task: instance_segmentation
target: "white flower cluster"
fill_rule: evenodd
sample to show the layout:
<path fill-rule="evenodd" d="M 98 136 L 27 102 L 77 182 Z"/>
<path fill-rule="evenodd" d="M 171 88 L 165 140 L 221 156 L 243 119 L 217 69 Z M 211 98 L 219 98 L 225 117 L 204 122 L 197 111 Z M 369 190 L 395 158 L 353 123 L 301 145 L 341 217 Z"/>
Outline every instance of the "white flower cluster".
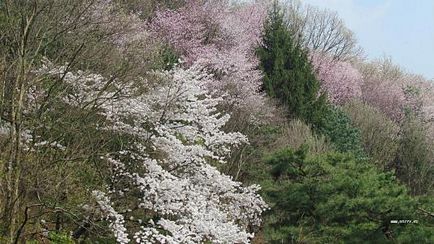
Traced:
<path fill-rule="evenodd" d="M 66 85 L 63 100 L 64 102 L 73 106 L 85 107 L 94 105 L 95 106 L 100 106 L 109 104 L 123 96 L 126 96 L 131 93 L 135 89 L 131 88 L 132 83 L 123 83 L 112 77 L 108 79 L 99 74 L 95 74 L 87 71 L 81 71 L 71 72 L 68 68 L 68 63 L 62 66 L 58 66 L 49 61 L 45 57 L 42 61 L 42 66 L 38 69 L 34 71 L 35 74 L 55 77 L 61 80 Z"/>
<path fill-rule="evenodd" d="M 129 237 L 128 239 L 128 234 L 126 233 L 127 229 L 125 228 L 124 223 L 125 223 L 124 218 L 121 214 L 117 213 L 111 205 L 110 199 L 103 192 L 99 191 L 92 191 L 93 195 L 98 203 L 101 210 L 107 217 L 107 220 L 110 221 L 110 227 L 112 230 L 116 238 L 117 242 L 122 244 L 131 242 L 130 241 Z"/>
<path fill-rule="evenodd" d="M 218 106 L 222 99 L 213 97 L 205 86 L 210 78 L 200 66 L 194 65 L 187 69 L 176 67 L 171 71 L 154 73 L 157 81 L 154 86 L 148 85 L 149 89 L 146 93 L 140 93 L 128 86 L 122 89 L 123 96 L 114 97 L 110 88 L 105 92 L 107 81 L 102 76 L 82 73 L 60 72 L 62 68 L 44 70 L 49 74 L 66 76 L 63 80 L 77 92 L 76 101 L 85 102 L 95 96 L 103 98 L 103 102 L 99 103 L 102 115 L 106 116 L 109 125 L 102 129 L 136 138 L 124 150 L 105 156 L 114 169 L 113 182 L 120 183 L 110 193 L 119 195 L 111 199 L 125 199 L 130 190 L 119 182 L 126 182 L 140 191 L 140 196 L 132 194 L 136 205 L 156 221 L 140 220 L 135 232 L 124 227 L 124 217 L 116 212 L 105 195 L 95 192 L 100 204 L 112 221 L 111 227 L 119 243 L 124 243 L 128 238 L 126 233 L 130 232 L 133 240 L 139 243 L 201 243 L 207 241 L 215 243 L 248 243 L 253 236 L 248 228 L 260 225 L 262 212 L 268 207 L 257 193 L 259 186 L 246 187 L 220 172 L 213 164 L 223 163 L 234 147 L 247 142 L 247 138 L 241 133 L 233 132 L 229 133 L 221 130 L 231 116 L 218 112 Z M 72 105 L 77 103 L 66 100 Z M 116 82 L 112 82 L 116 88 Z"/>

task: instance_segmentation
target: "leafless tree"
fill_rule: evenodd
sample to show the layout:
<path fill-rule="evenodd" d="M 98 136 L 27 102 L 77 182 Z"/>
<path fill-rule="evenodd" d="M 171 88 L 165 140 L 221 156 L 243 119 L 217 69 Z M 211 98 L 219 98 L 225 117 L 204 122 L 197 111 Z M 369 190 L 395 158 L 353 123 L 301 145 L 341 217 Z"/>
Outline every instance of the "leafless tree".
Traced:
<path fill-rule="evenodd" d="M 356 38 L 353 32 L 347 28 L 336 12 L 307 5 L 302 4 L 299 0 L 288 0 L 285 4 L 286 15 L 288 22 L 288 28 L 293 32 L 295 37 L 300 38 L 299 41 L 312 51 L 317 52 L 325 53 L 337 60 L 347 60 L 355 57 L 361 55 L 362 51 L 360 47 L 358 46 Z"/>

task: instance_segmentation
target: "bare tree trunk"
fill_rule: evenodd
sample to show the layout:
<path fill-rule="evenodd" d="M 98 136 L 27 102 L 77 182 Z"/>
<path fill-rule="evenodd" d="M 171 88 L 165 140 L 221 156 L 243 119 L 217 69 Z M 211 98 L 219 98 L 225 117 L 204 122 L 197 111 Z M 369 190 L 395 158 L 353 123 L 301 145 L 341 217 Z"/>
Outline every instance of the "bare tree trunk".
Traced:
<path fill-rule="evenodd" d="M 22 28 L 20 38 L 20 44 L 18 52 L 18 60 L 16 70 L 16 80 L 12 83 L 11 96 L 11 117 L 9 138 L 10 138 L 9 156 L 4 168 L 5 175 L 3 184 L 6 188 L 5 193 L 5 198 L 3 208 L 3 214 L 2 218 L 4 227 L 2 234 L 8 238 L 8 242 L 12 243 L 15 233 L 16 226 L 15 225 L 18 213 L 18 208 L 20 201 L 19 187 L 20 185 L 20 169 L 22 153 L 21 142 L 22 144 L 22 117 L 24 106 L 24 101 L 27 88 L 27 77 L 29 66 L 26 60 L 28 36 L 30 31 L 31 26 L 36 15 L 36 7 L 31 14 L 32 15 L 23 17 L 22 22 Z"/>
<path fill-rule="evenodd" d="M 24 87 L 23 74 L 25 62 L 21 56 L 19 63 L 20 69 L 14 88 L 14 93 L 18 90 L 18 98 L 13 94 L 11 105 L 11 112 L 10 149 L 9 158 L 5 170 L 5 180 L 6 192 L 3 215 L 4 231 L 3 235 L 12 238 L 14 233 L 14 227 L 16 219 L 16 207 L 19 201 L 18 196 L 20 179 L 19 172 L 19 168 L 21 156 L 21 114 L 23 105 L 24 91 Z"/>

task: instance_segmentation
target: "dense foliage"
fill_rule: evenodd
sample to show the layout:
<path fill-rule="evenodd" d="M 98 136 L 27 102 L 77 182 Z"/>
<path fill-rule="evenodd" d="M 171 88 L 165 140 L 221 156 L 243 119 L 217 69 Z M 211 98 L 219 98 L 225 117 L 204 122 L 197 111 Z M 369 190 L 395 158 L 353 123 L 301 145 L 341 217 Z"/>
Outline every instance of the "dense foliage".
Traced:
<path fill-rule="evenodd" d="M 325 106 L 325 95 L 319 94 L 320 84 L 314 74 L 308 58 L 307 53 L 300 44 L 296 42 L 290 31 L 286 27 L 284 16 L 276 2 L 275 2 L 264 27 L 263 41 L 262 45 L 257 51 L 260 61 L 260 66 L 264 73 L 263 84 L 263 89 L 272 97 L 276 98 L 287 110 L 289 116 L 301 118 L 312 124 L 321 126 L 321 121 L 324 114 Z"/>
<path fill-rule="evenodd" d="M 388 59 L 367 62 L 361 57 L 355 37 L 335 13 L 303 4 L 296 0 L 286 2 L 210 0 L 73 0 L 36 0 L 24 1 L 2 0 L 0 7 L 0 243 L 360 243 L 433 243 L 434 223 L 433 191 L 434 165 L 434 85 L 422 77 L 406 73 Z M 398 224 L 392 220 L 406 220 Z"/>
<path fill-rule="evenodd" d="M 345 105 L 343 109 L 350 118 L 351 119 L 351 123 L 359 129 L 362 142 L 363 148 L 367 155 L 371 158 L 372 162 L 378 164 L 380 168 L 385 168 L 390 167 L 397 153 L 400 136 L 399 126 L 377 109 L 370 106 L 360 101 L 351 101 Z"/>
<path fill-rule="evenodd" d="M 340 152 L 350 152 L 358 156 L 363 156 L 362 142 L 360 136 L 360 130 L 352 125 L 350 119 L 347 114 L 337 107 L 329 106 L 326 111 L 323 117 L 323 125 L 317 130 L 322 134 L 326 136 L 334 146 L 335 149 Z"/>
<path fill-rule="evenodd" d="M 421 219 L 417 213 L 418 203 L 408 195 L 404 186 L 397 183 L 392 173 L 381 173 L 369 162 L 358 160 L 351 155 L 338 153 L 331 153 L 311 158 L 308 157 L 306 147 L 296 151 L 288 149 L 275 153 L 267 160 L 271 167 L 270 173 L 273 179 L 264 185 L 264 191 L 271 204 L 271 211 L 268 217 L 266 234 L 271 242 L 297 243 L 302 242 L 315 243 L 360 242 L 384 243 L 389 241 L 416 240 L 422 243 L 428 243 L 433 241 L 432 224 L 428 224 L 429 219 Z M 407 227 L 393 224 L 389 221 L 397 219 L 418 220 L 421 226 Z"/>

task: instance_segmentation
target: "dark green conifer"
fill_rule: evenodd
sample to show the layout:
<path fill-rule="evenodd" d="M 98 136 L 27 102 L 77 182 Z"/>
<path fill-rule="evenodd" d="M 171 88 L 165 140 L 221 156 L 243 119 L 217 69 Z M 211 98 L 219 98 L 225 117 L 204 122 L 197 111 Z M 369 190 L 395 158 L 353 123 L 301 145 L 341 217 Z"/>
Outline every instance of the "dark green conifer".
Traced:
<path fill-rule="evenodd" d="M 265 28 L 263 38 L 263 45 L 256 51 L 260 60 L 260 66 L 264 73 L 263 88 L 269 96 L 276 98 L 280 103 L 286 107 L 290 117 L 298 117 L 303 119 L 314 126 L 320 126 L 326 105 L 325 95 L 320 93 L 320 85 L 318 80 L 316 79 L 309 60 L 307 51 L 302 48 L 301 44 L 296 42 L 291 33 L 287 28 L 282 11 L 279 6 L 276 0 L 269 14 L 269 17 L 265 24 Z"/>

